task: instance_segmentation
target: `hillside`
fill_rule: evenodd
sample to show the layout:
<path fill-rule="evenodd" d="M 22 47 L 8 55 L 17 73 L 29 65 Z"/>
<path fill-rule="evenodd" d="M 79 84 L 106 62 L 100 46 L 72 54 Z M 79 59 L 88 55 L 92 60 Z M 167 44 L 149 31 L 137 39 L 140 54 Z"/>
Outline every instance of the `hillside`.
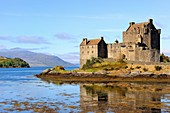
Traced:
<path fill-rule="evenodd" d="M 37 53 L 25 50 L 26 49 L 22 49 L 16 48 L 17 49 L 13 49 L 7 50 L 9 49 L 0 50 L 0 56 L 2 56 L 10 58 L 20 58 L 24 60 L 30 64 L 30 66 L 55 66 L 57 65 L 66 66 L 64 67 L 69 66 L 74 66 L 74 65 L 70 63 L 63 60 L 56 56 L 48 55 L 40 53 Z"/>
<path fill-rule="evenodd" d="M 23 67 L 29 68 L 30 67 L 28 63 L 23 60 L 19 58 L 13 58 L 15 59 L 7 58 L 0 56 L 0 68 L 22 68 L 20 67 L 24 68 Z"/>

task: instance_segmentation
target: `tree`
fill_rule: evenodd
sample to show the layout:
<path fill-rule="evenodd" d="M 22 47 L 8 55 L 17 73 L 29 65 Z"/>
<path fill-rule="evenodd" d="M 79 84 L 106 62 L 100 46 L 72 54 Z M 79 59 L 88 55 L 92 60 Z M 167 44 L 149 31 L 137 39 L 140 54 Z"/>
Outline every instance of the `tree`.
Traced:
<path fill-rule="evenodd" d="M 168 56 L 166 56 L 162 53 L 160 56 L 160 62 L 165 62 L 163 63 L 170 62 L 170 60 Z"/>

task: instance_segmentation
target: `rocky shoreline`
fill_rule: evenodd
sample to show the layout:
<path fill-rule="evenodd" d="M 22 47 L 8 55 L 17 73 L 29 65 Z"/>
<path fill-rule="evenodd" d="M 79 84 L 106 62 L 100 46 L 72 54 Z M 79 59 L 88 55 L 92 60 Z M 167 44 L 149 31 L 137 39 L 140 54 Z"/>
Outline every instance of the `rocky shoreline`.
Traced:
<path fill-rule="evenodd" d="M 130 72 L 121 74 L 114 76 L 108 75 L 111 74 L 107 71 L 91 72 L 80 72 L 70 71 L 58 72 L 53 70 L 55 69 L 47 69 L 42 72 L 42 73 L 35 75 L 36 77 L 47 80 L 54 81 L 59 81 L 63 83 L 68 82 L 80 82 L 78 83 L 91 82 L 99 83 L 116 82 L 121 81 L 128 82 L 132 82 L 130 81 L 137 82 L 170 82 L 170 73 L 166 73 L 156 74 L 149 72 L 144 72 L 142 73 L 137 71 L 135 72 Z"/>

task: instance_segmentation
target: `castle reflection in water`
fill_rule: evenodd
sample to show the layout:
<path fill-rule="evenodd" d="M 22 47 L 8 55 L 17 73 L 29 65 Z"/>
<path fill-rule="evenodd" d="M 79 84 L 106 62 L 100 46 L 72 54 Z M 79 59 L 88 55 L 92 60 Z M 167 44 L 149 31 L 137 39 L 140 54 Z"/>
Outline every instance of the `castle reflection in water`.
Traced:
<path fill-rule="evenodd" d="M 114 83 L 110 84 L 81 84 L 80 87 L 80 104 L 81 110 L 85 111 L 86 112 L 98 112 L 96 113 L 111 112 L 128 113 L 130 112 L 134 113 L 138 112 L 145 113 L 155 113 L 166 112 L 170 112 L 168 99 L 169 101 L 170 99 L 170 89 L 170 85 L 166 84 L 156 84 L 130 83 Z"/>

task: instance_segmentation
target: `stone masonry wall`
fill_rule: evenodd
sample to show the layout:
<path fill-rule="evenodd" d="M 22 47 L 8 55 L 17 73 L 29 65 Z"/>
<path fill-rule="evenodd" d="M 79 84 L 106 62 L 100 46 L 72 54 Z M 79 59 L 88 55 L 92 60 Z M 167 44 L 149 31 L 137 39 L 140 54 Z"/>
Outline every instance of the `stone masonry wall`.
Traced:
<path fill-rule="evenodd" d="M 85 46 L 80 46 L 80 67 L 81 67 L 86 63 L 87 59 L 91 59 L 93 57 L 98 57 L 98 45 L 89 45 Z"/>

